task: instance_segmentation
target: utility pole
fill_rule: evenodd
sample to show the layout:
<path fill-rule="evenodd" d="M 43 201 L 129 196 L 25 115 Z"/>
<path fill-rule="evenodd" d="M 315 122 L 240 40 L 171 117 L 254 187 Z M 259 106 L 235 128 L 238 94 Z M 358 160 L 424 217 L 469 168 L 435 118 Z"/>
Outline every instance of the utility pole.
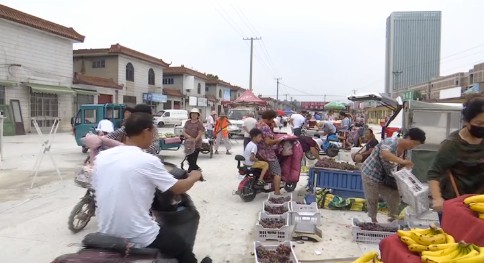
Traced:
<path fill-rule="evenodd" d="M 357 90 L 355 89 L 352 90 L 353 94 L 354 95 L 355 95 Z"/>
<path fill-rule="evenodd" d="M 279 92 L 279 82 L 280 84 L 279 80 L 283 79 L 279 77 L 280 78 L 276 78 L 277 84 L 276 94 L 276 98 L 277 102 L 279 99 L 278 100 Z"/>
<path fill-rule="evenodd" d="M 285 99 L 287 102 L 287 98 L 289 94 L 285 94 Z"/>
<path fill-rule="evenodd" d="M 245 38 L 242 40 L 250 40 L 251 42 L 250 63 L 250 75 L 249 84 L 249 88 L 252 92 L 252 81 L 253 63 L 253 41 L 256 40 L 261 40 L 260 36 L 255 38 L 253 37 L 250 38 Z"/>

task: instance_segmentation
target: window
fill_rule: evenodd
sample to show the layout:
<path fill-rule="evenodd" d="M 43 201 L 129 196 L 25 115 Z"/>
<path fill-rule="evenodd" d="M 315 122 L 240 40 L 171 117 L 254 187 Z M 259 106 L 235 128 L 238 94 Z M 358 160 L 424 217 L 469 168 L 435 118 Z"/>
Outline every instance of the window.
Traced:
<path fill-rule="evenodd" d="M 219 93 L 219 98 L 222 98 L 222 90 L 220 88 Z"/>
<path fill-rule="evenodd" d="M 200 94 L 201 94 L 201 85 L 202 84 L 198 83 L 197 93 Z"/>
<path fill-rule="evenodd" d="M 206 86 L 205 89 L 206 92 L 210 91 L 209 90 L 208 86 Z"/>
<path fill-rule="evenodd" d="M 6 102 L 5 90 L 5 86 L 1 86 L 0 84 L 0 105 L 4 105 Z"/>
<path fill-rule="evenodd" d="M 81 105 L 86 104 L 94 104 L 94 97 L 93 95 L 89 95 L 77 94 L 75 104 L 76 102 L 76 106 L 77 110 L 79 110 Z"/>
<path fill-rule="evenodd" d="M 31 117 L 38 117 L 37 121 L 40 127 L 51 127 L 53 124 L 56 117 L 58 117 L 58 99 L 57 95 L 53 94 L 37 93 L 31 93 L 31 103 L 30 107 L 31 113 Z"/>
<path fill-rule="evenodd" d="M 456 86 L 459 85 L 459 80 L 456 80 L 455 83 Z"/>
<path fill-rule="evenodd" d="M 134 81 L 134 68 L 132 64 L 130 63 L 129 62 L 126 66 L 126 80 L 129 81 Z"/>
<path fill-rule="evenodd" d="M 170 117 L 170 112 L 165 112 L 163 116 L 164 117 Z"/>
<path fill-rule="evenodd" d="M 174 84 L 174 79 L 172 78 L 163 78 L 163 84 L 168 85 Z"/>
<path fill-rule="evenodd" d="M 94 60 L 92 63 L 92 68 L 105 68 L 105 60 L 103 59 L 99 60 Z"/>
<path fill-rule="evenodd" d="M 101 120 L 97 120 L 97 110 L 95 109 L 84 109 L 84 123 L 96 123 Z"/>
<path fill-rule="evenodd" d="M 148 84 L 151 85 L 155 85 L 155 74 L 153 69 L 151 68 L 150 67 L 148 74 Z"/>

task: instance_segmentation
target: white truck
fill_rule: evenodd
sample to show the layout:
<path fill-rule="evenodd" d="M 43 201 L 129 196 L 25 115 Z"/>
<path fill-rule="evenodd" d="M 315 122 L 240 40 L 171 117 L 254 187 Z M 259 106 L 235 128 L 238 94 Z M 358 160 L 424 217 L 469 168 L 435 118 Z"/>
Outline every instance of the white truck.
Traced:
<path fill-rule="evenodd" d="M 255 118 L 257 116 L 257 112 L 256 107 L 242 106 L 243 107 L 239 107 L 233 108 L 228 110 L 227 114 L 227 118 L 228 118 L 231 124 L 228 128 L 230 137 L 231 136 L 243 136 L 244 132 L 242 128 L 243 124 L 243 119 L 248 116 L 249 113 L 252 113 Z"/>

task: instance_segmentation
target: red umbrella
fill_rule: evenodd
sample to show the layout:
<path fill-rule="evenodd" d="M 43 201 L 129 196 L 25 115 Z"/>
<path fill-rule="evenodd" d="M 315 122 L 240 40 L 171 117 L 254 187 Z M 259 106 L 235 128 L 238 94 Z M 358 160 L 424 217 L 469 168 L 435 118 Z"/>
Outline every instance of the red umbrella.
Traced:
<path fill-rule="evenodd" d="M 286 113 L 282 110 L 277 110 L 276 112 L 278 116 L 284 116 L 285 114 Z"/>

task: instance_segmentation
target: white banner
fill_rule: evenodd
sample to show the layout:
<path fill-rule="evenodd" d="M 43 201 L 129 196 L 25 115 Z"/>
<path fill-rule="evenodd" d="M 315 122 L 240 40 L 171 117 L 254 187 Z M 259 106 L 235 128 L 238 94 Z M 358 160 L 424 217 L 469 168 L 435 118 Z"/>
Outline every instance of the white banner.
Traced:
<path fill-rule="evenodd" d="M 191 96 L 189 98 L 189 106 L 197 106 L 197 97 Z"/>
<path fill-rule="evenodd" d="M 201 107 L 206 107 L 207 105 L 207 98 L 198 98 L 198 100 L 197 105 Z"/>

